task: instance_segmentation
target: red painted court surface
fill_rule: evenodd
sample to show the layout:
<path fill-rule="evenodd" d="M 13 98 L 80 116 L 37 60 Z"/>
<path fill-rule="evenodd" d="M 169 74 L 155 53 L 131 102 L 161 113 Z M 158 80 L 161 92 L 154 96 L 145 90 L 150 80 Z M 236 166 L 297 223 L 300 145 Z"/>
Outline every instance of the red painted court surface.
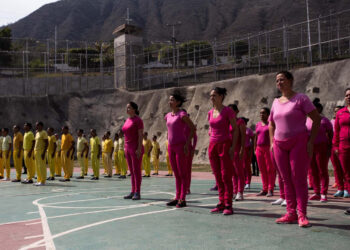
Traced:
<path fill-rule="evenodd" d="M 273 222 L 285 212 L 285 208 L 280 206 L 271 206 L 271 202 L 278 198 L 278 189 L 272 198 L 255 196 L 262 186 L 258 177 L 253 178 L 252 188 L 245 193 L 245 201 L 234 202 L 234 215 L 226 217 L 222 215 L 212 215 L 209 211 L 217 204 L 217 193 L 208 190 L 214 183 L 211 173 L 193 173 L 192 194 L 188 196 L 188 207 L 180 209 L 166 207 L 165 203 L 174 196 L 174 178 L 162 176 L 166 173 L 162 172 L 160 177 L 144 178 L 142 184 L 142 201 L 123 200 L 123 196 L 129 192 L 130 179 L 122 180 L 115 177 L 108 179 L 101 177 L 99 181 L 90 181 L 89 178 L 63 183 L 55 180 L 42 187 L 38 187 L 3 181 L 0 182 L 0 211 L 0 249 L 299 249 L 350 249 L 350 216 L 344 215 L 344 210 L 350 206 L 350 199 L 333 198 L 332 194 L 337 190 L 330 189 L 329 201 L 325 204 L 315 201 L 309 202 L 308 213 L 312 228 L 302 229 L 295 225 L 278 225 Z"/>

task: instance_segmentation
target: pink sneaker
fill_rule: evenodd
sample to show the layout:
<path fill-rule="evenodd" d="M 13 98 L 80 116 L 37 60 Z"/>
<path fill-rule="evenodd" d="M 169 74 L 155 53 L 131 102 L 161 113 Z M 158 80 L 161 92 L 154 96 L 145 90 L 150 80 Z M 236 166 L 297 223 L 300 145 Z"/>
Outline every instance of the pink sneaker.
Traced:
<path fill-rule="evenodd" d="M 212 213 L 221 213 L 225 210 L 225 206 L 223 204 L 219 203 L 215 208 L 210 211 Z"/>
<path fill-rule="evenodd" d="M 327 202 L 328 200 L 327 201 L 327 196 L 325 195 L 321 195 L 321 197 L 320 201 L 323 202 Z"/>
<path fill-rule="evenodd" d="M 232 215 L 233 214 L 233 210 L 232 206 L 226 206 L 224 210 L 223 211 L 223 215 Z"/>
<path fill-rule="evenodd" d="M 299 215 L 298 221 L 299 227 L 309 227 L 311 226 L 306 216 L 301 215 L 300 217 Z"/>
<path fill-rule="evenodd" d="M 318 200 L 318 202 L 321 198 L 319 194 L 314 194 L 308 199 L 311 200 Z"/>
<path fill-rule="evenodd" d="M 290 224 L 295 223 L 298 219 L 297 215 L 295 214 L 290 214 L 288 213 L 286 214 L 280 218 L 275 221 L 278 224 Z"/>

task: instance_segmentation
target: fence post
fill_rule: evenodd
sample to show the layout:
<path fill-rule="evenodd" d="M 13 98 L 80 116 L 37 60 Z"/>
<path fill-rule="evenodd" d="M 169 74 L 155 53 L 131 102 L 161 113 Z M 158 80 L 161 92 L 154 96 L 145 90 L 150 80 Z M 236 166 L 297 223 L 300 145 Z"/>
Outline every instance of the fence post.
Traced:
<path fill-rule="evenodd" d="M 260 51 L 260 32 L 258 35 L 258 71 L 259 75 L 261 72 L 261 68 L 260 55 L 261 54 Z"/>
<path fill-rule="evenodd" d="M 196 54 L 196 49 L 194 45 L 193 50 L 193 60 L 194 74 L 194 81 L 197 82 L 196 71 L 196 57 L 195 52 Z"/>
<path fill-rule="evenodd" d="M 213 54 L 214 58 L 214 67 L 215 81 L 217 81 L 217 60 L 216 45 L 216 36 L 214 40 L 213 52 L 214 56 Z"/>
<path fill-rule="evenodd" d="M 338 52 L 338 56 L 341 56 L 340 43 L 340 24 L 339 17 L 337 17 L 337 40 Z"/>
<path fill-rule="evenodd" d="M 318 38 L 319 54 L 319 59 L 321 63 L 322 60 L 322 52 L 321 37 L 321 31 L 320 16 L 318 19 Z"/>
<path fill-rule="evenodd" d="M 235 64 L 234 68 L 235 72 L 235 77 L 237 77 L 237 64 L 236 49 L 236 40 L 233 41 L 233 46 L 234 60 L 234 66 Z"/>

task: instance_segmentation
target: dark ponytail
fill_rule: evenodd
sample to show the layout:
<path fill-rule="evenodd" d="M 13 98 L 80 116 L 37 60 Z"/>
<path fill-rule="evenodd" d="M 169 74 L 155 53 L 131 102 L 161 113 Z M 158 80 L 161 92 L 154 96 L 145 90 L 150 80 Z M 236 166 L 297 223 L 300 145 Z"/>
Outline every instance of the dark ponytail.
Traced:
<path fill-rule="evenodd" d="M 133 102 L 129 102 L 129 105 L 135 110 L 135 114 L 138 115 L 139 115 L 138 105 L 137 104 Z"/>
<path fill-rule="evenodd" d="M 323 110 L 323 106 L 320 102 L 320 99 L 319 98 L 315 98 L 313 101 L 314 106 L 320 111 L 321 114 Z"/>
<path fill-rule="evenodd" d="M 219 95 L 223 97 L 223 101 L 224 100 L 227 94 L 227 90 L 226 88 L 216 87 L 211 90 L 214 91 Z"/>
<path fill-rule="evenodd" d="M 178 102 L 179 102 L 178 108 L 179 106 L 180 108 L 183 104 L 183 103 L 187 101 L 183 95 L 178 91 L 176 91 L 172 94 L 170 95 Z"/>

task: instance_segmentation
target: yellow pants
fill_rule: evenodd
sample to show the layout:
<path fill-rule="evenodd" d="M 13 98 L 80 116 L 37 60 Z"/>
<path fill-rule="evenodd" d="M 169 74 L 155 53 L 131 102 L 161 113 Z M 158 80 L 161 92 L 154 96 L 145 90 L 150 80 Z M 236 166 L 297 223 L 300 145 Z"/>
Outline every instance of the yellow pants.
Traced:
<path fill-rule="evenodd" d="M 113 157 L 114 155 L 114 160 L 113 162 L 116 170 L 116 174 L 120 175 L 121 173 L 120 164 L 119 166 L 118 152 L 114 152 Z"/>
<path fill-rule="evenodd" d="M 78 152 L 77 154 L 77 158 L 79 165 L 81 168 L 81 176 L 84 176 L 85 172 L 85 159 L 84 155 L 82 158 L 81 156 L 81 152 Z"/>
<path fill-rule="evenodd" d="M 30 158 L 28 155 L 30 151 L 31 150 L 25 150 L 24 153 L 24 159 L 25 165 L 27 169 L 27 180 L 32 180 L 35 176 L 35 167 L 34 152 L 32 152 Z"/>
<path fill-rule="evenodd" d="M 159 168 L 159 159 L 155 158 L 157 157 L 152 157 L 152 162 L 154 170 L 154 172 L 158 174 Z"/>
<path fill-rule="evenodd" d="M 84 157 L 84 175 L 87 175 L 88 173 L 88 166 L 89 160 L 88 162 L 88 157 Z"/>
<path fill-rule="evenodd" d="M 61 176 L 62 170 L 62 166 L 61 155 L 59 151 L 56 151 L 55 162 L 55 174 L 59 176 Z"/>
<path fill-rule="evenodd" d="M 150 176 L 151 169 L 150 168 L 150 158 L 147 154 L 143 154 L 142 163 L 145 173 L 145 175 Z"/>
<path fill-rule="evenodd" d="M 110 157 L 110 153 L 102 153 L 103 160 L 103 164 L 106 170 L 106 172 L 108 176 L 112 176 L 113 172 L 112 174 L 112 158 Z"/>
<path fill-rule="evenodd" d="M 11 152 L 10 152 L 7 157 L 8 150 L 6 151 L 2 151 L 2 157 L 3 169 L 7 170 L 6 171 L 6 178 L 9 179 L 10 179 L 10 170 L 11 172 L 10 166 Z M 2 170 L 3 172 L 2 171 L 2 176 L 4 176 L 4 170 Z"/>
<path fill-rule="evenodd" d="M 119 173 L 123 176 L 125 176 L 127 172 L 127 163 L 125 158 L 125 154 L 123 150 L 119 150 L 118 153 L 118 162 L 120 167 L 120 171 L 122 171 Z"/>
<path fill-rule="evenodd" d="M 52 157 L 52 153 L 47 153 L 47 158 L 48 164 L 50 171 L 50 177 L 54 177 L 55 175 L 55 157 L 56 156 Z"/>
<path fill-rule="evenodd" d="M 0 160 L 0 176 L 3 177 L 4 177 L 4 168 L 3 161 L 3 157 L 1 157 Z M 2 153 L 2 151 L 0 150 L 1 155 Z"/>
<path fill-rule="evenodd" d="M 17 157 L 18 156 L 18 152 L 16 149 L 13 153 L 13 161 L 16 172 L 16 178 L 17 180 L 21 180 L 22 169 L 23 157 L 23 152 L 21 149 L 20 155 L 21 156 Z"/>
<path fill-rule="evenodd" d="M 46 162 L 46 153 L 43 160 L 42 157 L 43 152 L 35 150 L 34 153 L 35 160 L 35 164 L 37 175 L 37 182 L 40 183 L 45 184 L 47 175 Z"/>
<path fill-rule="evenodd" d="M 64 174 L 64 179 L 70 179 L 71 173 L 70 169 L 71 167 L 71 157 L 66 155 L 68 151 L 63 151 L 62 149 L 61 154 L 61 158 Z"/>
<path fill-rule="evenodd" d="M 167 173 L 172 175 L 173 173 L 170 162 L 168 152 L 166 155 L 166 162 L 168 171 L 169 172 Z"/>
<path fill-rule="evenodd" d="M 94 177 L 97 177 L 98 179 L 99 175 L 100 169 L 99 170 L 100 166 L 100 159 L 96 156 L 98 156 L 98 153 L 96 153 L 92 152 L 91 155 L 91 161 Z"/>
<path fill-rule="evenodd" d="M 70 157 L 70 168 L 69 169 L 70 177 L 73 177 L 74 165 L 74 156 L 72 160 L 72 154 Z"/>

